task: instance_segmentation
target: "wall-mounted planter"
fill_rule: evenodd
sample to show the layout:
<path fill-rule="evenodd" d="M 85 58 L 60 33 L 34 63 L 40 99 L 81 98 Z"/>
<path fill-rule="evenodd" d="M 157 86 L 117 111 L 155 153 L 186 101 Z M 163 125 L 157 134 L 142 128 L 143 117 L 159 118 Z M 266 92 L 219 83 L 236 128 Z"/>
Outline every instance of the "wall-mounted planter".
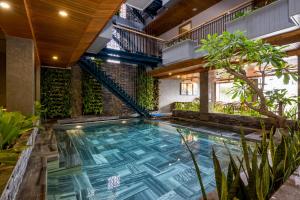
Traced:
<path fill-rule="evenodd" d="M 238 30 L 244 31 L 247 37 L 251 38 L 255 38 L 268 35 L 270 34 L 274 34 L 291 30 L 298 27 L 293 22 L 290 17 L 290 5 L 292 1 L 296 1 L 299 2 L 299 0 L 278 0 L 273 3 L 262 8 L 258 9 L 254 11 L 248 15 L 237 19 L 227 23 L 226 26 L 227 31 L 232 32 L 232 33 Z M 291 13 L 299 13 L 300 9 L 295 7 Z"/>
<path fill-rule="evenodd" d="M 37 133 L 38 133 L 38 128 L 34 128 L 27 142 L 28 148 L 24 149 L 21 154 L 7 183 L 5 188 L 4 189 L 0 198 L 0 200 L 15 200 L 17 194 L 23 179 L 27 166 L 28 162 L 34 146 Z"/>

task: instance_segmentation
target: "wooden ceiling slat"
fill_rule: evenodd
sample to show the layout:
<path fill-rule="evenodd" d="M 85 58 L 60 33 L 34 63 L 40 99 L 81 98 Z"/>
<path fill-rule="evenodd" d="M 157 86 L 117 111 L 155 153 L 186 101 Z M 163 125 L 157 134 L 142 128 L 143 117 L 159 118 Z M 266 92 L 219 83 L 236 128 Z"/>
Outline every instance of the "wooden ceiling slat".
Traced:
<path fill-rule="evenodd" d="M 10 10 L 0 10 L 0 26 L 4 31 L 8 35 L 25 38 L 30 38 L 35 40 L 38 53 L 42 64 L 47 65 L 52 65 L 58 67 L 68 67 L 76 62 L 102 30 L 106 24 L 116 12 L 124 0 L 39 0 L 10 0 L 11 8 Z M 64 18 L 60 17 L 57 13 L 61 10 L 68 12 L 68 17 Z M 57 55 L 60 59 L 56 61 L 51 60 L 53 55 Z"/>
<path fill-rule="evenodd" d="M 221 1 L 222 0 L 178 0 L 178 2 L 174 4 L 157 17 L 154 21 L 151 22 L 147 25 L 145 30 L 149 33 L 158 36 L 176 26 L 189 19 L 212 6 Z M 197 11 L 193 11 L 193 8 L 197 8 Z"/>

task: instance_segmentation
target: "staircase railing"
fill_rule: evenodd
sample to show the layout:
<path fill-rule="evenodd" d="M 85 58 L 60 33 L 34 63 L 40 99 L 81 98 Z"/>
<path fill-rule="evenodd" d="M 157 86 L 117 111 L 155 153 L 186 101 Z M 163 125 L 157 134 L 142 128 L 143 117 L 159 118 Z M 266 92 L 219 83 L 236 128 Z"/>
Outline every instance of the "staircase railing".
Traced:
<path fill-rule="evenodd" d="M 191 30 L 181 34 L 173 38 L 165 43 L 165 47 L 169 47 L 174 45 L 184 40 L 190 39 L 198 43 L 199 45 L 201 40 L 206 38 L 208 34 L 213 34 L 217 33 L 220 34 L 225 31 L 226 31 L 226 23 L 231 21 L 246 13 L 251 11 L 253 8 L 253 1 L 251 1 L 232 9 L 229 11 L 210 21 L 204 23 L 196 27 Z"/>
<path fill-rule="evenodd" d="M 130 96 L 127 92 L 104 71 L 99 68 L 96 63 L 91 60 L 90 58 L 86 57 L 82 57 L 79 62 L 80 67 L 84 70 L 88 72 L 90 74 L 105 87 L 111 92 L 115 95 L 128 106 L 132 108 L 134 110 L 141 115 L 145 117 L 151 117 L 148 110 L 138 105 L 138 104 L 134 98 Z"/>
<path fill-rule="evenodd" d="M 135 31 L 127 28 L 116 25 L 114 25 L 113 38 L 118 39 L 117 43 L 119 44 L 121 48 L 128 52 L 133 53 L 138 53 L 151 56 L 161 57 L 162 51 L 163 46 L 165 41 L 162 39 L 142 33 L 142 32 Z"/>

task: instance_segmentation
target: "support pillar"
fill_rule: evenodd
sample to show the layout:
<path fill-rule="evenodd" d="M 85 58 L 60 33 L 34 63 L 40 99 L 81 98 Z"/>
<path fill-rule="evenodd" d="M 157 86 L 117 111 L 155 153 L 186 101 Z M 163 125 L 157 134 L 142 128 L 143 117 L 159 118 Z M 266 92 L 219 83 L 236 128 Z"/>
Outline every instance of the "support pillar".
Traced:
<path fill-rule="evenodd" d="M 71 117 L 74 118 L 82 116 L 82 71 L 80 67 L 81 66 L 76 65 L 72 67 L 71 72 L 71 103 L 72 107 L 71 112 Z"/>
<path fill-rule="evenodd" d="M 33 40 L 29 39 L 20 38 L 14 37 L 7 37 L 6 40 L 6 106 L 8 111 L 16 111 L 20 112 L 25 115 L 30 115 L 34 113 L 35 86 L 35 77 L 34 49 L 34 45 Z"/>
<path fill-rule="evenodd" d="M 209 76 L 208 69 L 207 71 L 201 72 L 200 75 L 200 112 L 203 113 L 208 113 L 209 111 Z"/>
<path fill-rule="evenodd" d="M 298 62 L 298 69 L 297 67 L 298 71 L 298 99 L 300 96 L 300 77 L 299 79 L 300 75 L 300 56 L 297 57 L 298 61 L 297 64 Z M 300 101 L 298 104 L 298 119 L 300 119 Z"/>
<path fill-rule="evenodd" d="M 41 70 L 41 66 L 35 66 L 35 101 L 40 101 L 40 84 L 41 80 L 40 82 Z"/>
<path fill-rule="evenodd" d="M 0 107 L 6 107 L 6 40 L 3 32 L 0 29 Z"/>

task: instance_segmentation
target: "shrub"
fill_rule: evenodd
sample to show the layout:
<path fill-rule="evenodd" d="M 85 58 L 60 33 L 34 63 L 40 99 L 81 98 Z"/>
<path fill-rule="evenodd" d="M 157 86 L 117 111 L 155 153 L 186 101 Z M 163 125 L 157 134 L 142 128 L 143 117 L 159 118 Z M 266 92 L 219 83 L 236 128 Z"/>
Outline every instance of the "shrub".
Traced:
<path fill-rule="evenodd" d="M 18 152 L 22 150 L 22 148 L 15 149 L 13 146 L 20 135 L 32 129 L 37 119 L 38 118 L 34 116 L 30 117 L 26 117 L 21 114 L 22 113 L 16 112 L 6 112 L 1 109 L 0 110 L 0 163 L 10 164 L 14 164 L 16 161 L 18 157 Z"/>

